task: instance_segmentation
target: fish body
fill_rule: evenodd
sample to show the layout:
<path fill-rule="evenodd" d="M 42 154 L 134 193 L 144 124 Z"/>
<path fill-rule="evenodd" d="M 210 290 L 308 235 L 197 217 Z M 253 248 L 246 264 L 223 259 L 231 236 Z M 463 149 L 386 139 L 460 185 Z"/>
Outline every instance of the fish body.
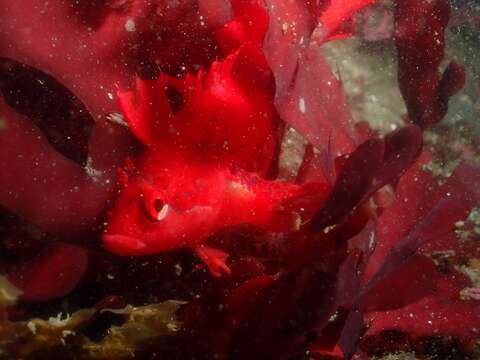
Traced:
<path fill-rule="evenodd" d="M 266 179 L 278 148 L 277 120 L 273 102 L 274 82 L 268 72 L 256 66 L 244 66 L 250 59 L 239 51 L 212 65 L 208 72 L 202 72 L 179 79 L 163 75 L 156 81 L 138 80 L 134 91 L 119 93 L 120 102 L 127 122 L 132 132 L 146 147 L 142 156 L 130 161 L 120 173 L 121 186 L 118 197 L 109 215 L 103 241 L 106 249 L 121 255 L 148 255 L 186 247 L 193 248 L 214 274 L 228 271 L 225 262 L 227 255 L 216 249 L 206 248 L 204 241 L 223 228 L 243 224 L 256 225 L 271 231 L 289 231 L 298 226 L 302 216 L 308 217 L 308 206 L 327 192 L 322 186 L 304 186 Z M 244 73 L 254 71 L 254 75 Z M 244 80 L 254 78 L 254 82 Z"/>
<path fill-rule="evenodd" d="M 195 248 L 212 235 L 224 228 L 241 224 L 251 224 L 273 231 L 291 231 L 295 229 L 302 214 L 307 209 L 289 207 L 289 203 L 306 195 L 306 187 L 286 182 L 265 180 L 258 175 L 241 170 L 233 171 L 227 167 L 214 166 L 163 153 L 148 153 L 142 158 L 135 174 L 128 176 L 111 212 L 103 239 L 106 249 L 121 255 L 143 255 L 154 254 L 185 247 Z M 307 192 L 313 196 L 322 191 L 318 187 L 314 189 L 310 187 Z"/>

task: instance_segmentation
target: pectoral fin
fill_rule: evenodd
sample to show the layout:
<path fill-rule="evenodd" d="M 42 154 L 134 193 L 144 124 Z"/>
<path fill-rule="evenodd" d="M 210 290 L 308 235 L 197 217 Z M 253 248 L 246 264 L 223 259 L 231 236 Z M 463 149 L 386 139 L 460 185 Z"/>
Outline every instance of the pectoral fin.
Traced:
<path fill-rule="evenodd" d="M 226 261 L 229 256 L 229 254 L 221 250 L 214 248 L 202 244 L 197 246 L 193 249 L 195 253 L 204 263 L 208 268 L 211 274 L 216 277 L 220 277 L 225 274 L 226 275 L 230 275 L 232 270 L 226 265 Z"/>

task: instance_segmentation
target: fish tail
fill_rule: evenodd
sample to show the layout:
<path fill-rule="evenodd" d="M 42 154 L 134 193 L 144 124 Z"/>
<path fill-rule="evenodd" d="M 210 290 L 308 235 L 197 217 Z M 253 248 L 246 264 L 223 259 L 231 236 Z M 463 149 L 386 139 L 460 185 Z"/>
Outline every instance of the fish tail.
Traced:
<path fill-rule="evenodd" d="M 299 227 L 310 220 L 316 212 L 322 205 L 326 198 L 330 187 L 324 183 L 308 183 L 301 186 L 300 187 L 296 194 L 284 200 L 282 204 L 284 211 L 292 213 L 296 216 L 295 230 L 298 230 Z"/>
<path fill-rule="evenodd" d="M 321 206 L 328 192 L 328 186 L 320 183 L 311 183 L 299 186 L 272 197 L 270 212 L 266 218 L 263 227 L 271 231 L 276 231 L 287 232 L 299 230 L 301 226 L 312 218 L 314 214 Z"/>

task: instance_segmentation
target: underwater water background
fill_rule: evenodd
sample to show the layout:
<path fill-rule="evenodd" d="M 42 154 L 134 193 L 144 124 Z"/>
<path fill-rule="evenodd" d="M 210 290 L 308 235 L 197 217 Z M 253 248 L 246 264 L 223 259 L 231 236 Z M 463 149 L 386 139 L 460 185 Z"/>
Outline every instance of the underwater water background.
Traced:
<path fill-rule="evenodd" d="M 402 1 L 202 0 L 71 0 L 29 1 L 0 0 L 0 97 L 0 359 L 373 359 L 377 360 L 450 359 L 480 359 L 480 57 L 480 2 L 476 0 L 410 0 Z M 423 82 L 406 82 L 416 89 L 408 95 L 399 85 L 398 22 L 406 19 L 394 11 L 403 5 L 407 20 L 419 16 L 419 24 L 439 35 L 425 49 L 407 31 L 407 66 L 416 59 L 435 69 Z M 433 97 L 420 101 L 424 117 L 416 119 L 406 97 L 422 99 L 422 88 Z M 51 21 L 45 25 L 28 27 L 10 16 L 24 16 L 27 21 L 45 21 L 45 12 Z M 445 30 L 445 47 L 438 66 L 434 54 Z M 441 25 L 447 6 L 452 7 L 447 26 Z M 464 72 L 448 67 L 452 60 L 464 68 Z M 321 22 L 337 24 L 330 34 Z M 424 120 L 438 111 L 438 121 Z"/>

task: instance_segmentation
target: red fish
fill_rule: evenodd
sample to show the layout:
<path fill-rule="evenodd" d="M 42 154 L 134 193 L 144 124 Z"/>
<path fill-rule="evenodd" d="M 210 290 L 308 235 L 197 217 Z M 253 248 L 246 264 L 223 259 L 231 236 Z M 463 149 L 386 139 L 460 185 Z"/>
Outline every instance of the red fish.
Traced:
<path fill-rule="evenodd" d="M 185 247 L 193 248 L 215 276 L 230 271 L 225 264 L 227 256 L 224 252 L 202 245 L 206 239 L 223 228 L 240 224 L 250 224 L 274 231 L 292 231 L 309 216 L 308 204 L 318 204 L 326 193 L 325 186 L 318 184 L 303 186 L 291 183 L 264 179 L 272 163 L 276 146 L 273 92 L 269 87 L 271 78 L 259 77 L 255 87 L 243 80 L 242 70 L 235 72 L 240 58 L 238 51 L 221 62 L 215 62 L 207 74 L 189 75 L 180 80 L 162 76 L 158 81 L 138 81 L 136 92 L 119 93 L 121 104 L 131 130 L 146 146 L 146 150 L 139 158 L 129 162 L 125 170 L 120 172 L 122 188 L 109 217 L 103 240 L 107 249 L 121 255 L 147 255 Z M 176 96 L 169 99 L 168 94 Z"/>

